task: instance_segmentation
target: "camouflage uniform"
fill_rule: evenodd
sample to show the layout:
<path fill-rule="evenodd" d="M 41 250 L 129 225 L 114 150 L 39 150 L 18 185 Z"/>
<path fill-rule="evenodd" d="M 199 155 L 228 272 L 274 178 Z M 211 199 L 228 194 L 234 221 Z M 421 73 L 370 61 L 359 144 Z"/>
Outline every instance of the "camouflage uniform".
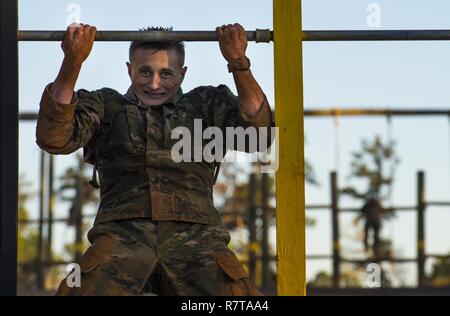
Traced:
<path fill-rule="evenodd" d="M 130 89 L 123 95 L 114 90 L 106 88 L 90 92 L 82 89 L 76 92 L 70 104 L 59 104 L 49 92 L 50 84 L 44 91 L 40 105 L 36 136 L 38 145 L 49 153 L 58 154 L 69 154 L 83 147 L 85 160 L 94 165 L 99 174 L 101 199 L 94 226 L 88 235 L 91 246 L 81 260 L 82 278 L 82 288 L 67 288 L 64 279 L 57 293 L 79 295 L 137 294 L 150 290 L 160 294 L 193 295 L 245 295 L 258 294 L 236 257 L 227 247 L 229 236 L 213 203 L 212 189 L 217 164 L 212 162 L 174 162 L 171 157 L 171 147 L 179 140 L 172 140 L 170 135 L 173 128 L 186 126 L 194 137 L 194 119 L 201 119 L 203 130 L 211 126 L 219 127 L 225 136 L 225 127 L 269 127 L 273 125 L 272 114 L 266 98 L 260 110 L 255 117 L 249 118 L 240 109 L 237 97 L 225 85 L 199 87 L 185 94 L 179 89 L 173 101 L 159 106 L 146 106 L 139 103 Z"/>

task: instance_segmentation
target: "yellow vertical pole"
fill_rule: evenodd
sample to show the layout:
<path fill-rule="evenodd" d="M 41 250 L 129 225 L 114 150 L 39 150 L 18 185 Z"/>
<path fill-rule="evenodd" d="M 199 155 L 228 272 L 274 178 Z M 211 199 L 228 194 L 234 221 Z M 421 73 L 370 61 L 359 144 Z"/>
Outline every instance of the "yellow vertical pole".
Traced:
<path fill-rule="evenodd" d="M 306 295 L 306 283 L 305 228 L 304 159 L 303 104 L 302 48 L 301 0 L 273 0 L 274 54 L 275 86 L 275 110 L 276 124 L 279 128 L 279 166 L 276 177 L 277 225 L 277 255 L 278 259 L 277 272 L 277 295 Z"/>

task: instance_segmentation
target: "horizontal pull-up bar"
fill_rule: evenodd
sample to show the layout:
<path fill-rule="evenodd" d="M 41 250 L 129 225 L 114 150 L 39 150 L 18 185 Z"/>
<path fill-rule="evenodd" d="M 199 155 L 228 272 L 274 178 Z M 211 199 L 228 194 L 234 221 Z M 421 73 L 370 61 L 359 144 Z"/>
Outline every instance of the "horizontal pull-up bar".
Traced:
<path fill-rule="evenodd" d="M 435 41 L 450 40 L 450 30 L 376 30 L 372 31 L 362 30 L 353 30 L 349 31 L 302 31 L 303 41 L 408 41 L 427 40 Z M 132 41 L 136 40 L 159 41 L 217 41 L 217 37 L 215 31 L 144 31 L 97 31 L 96 37 L 96 41 Z M 62 41 L 65 31 L 40 31 L 22 30 L 17 32 L 17 37 L 19 41 Z M 265 29 L 258 29 L 255 31 L 247 31 L 247 37 L 249 41 L 262 42 L 269 42 L 274 40 L 273 30 Z"/>
<path fill-rule="evenodd" d="M 198 41 L 202 42 L 213 41 L 217 41 L 217 36 L 215 31 L 97 31 L 95 41 L 133 41 L 137 40 L 142 41 Z M 61 41 L 66 31 L 27 31 L 18 31 L 17 35 L 18 41 Z M 262 42 L 270 42 L 273 38 L 271 30 L 261 30 L 257 29 L 256 31 L 247 31 L 247 38 L 249 41 Z"/>
<path fill-rule="evenodd" d="M 375 30 L 371 31 L 363 30 L 352 30 L 348 31 L 303 31 L 303 41 L 416 41 L 427 40 L 435 41 L 450 40 L 450 30 Z"/>

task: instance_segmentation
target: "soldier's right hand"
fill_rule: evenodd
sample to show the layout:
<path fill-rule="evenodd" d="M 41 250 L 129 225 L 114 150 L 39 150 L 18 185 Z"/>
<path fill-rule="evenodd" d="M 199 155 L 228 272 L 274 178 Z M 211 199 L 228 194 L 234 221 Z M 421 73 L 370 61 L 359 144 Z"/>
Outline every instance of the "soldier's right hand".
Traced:
<path fill-rule="evenodd" d="M 63 51 L 66 59 L 72 63 L 77 64 L 82 64 L 86 59 L 89 55 L 92 49 L 96 33 L 96 27 L 88 24 L 83 24 L 72 24 L 68 27 L 61 45 Z"/>

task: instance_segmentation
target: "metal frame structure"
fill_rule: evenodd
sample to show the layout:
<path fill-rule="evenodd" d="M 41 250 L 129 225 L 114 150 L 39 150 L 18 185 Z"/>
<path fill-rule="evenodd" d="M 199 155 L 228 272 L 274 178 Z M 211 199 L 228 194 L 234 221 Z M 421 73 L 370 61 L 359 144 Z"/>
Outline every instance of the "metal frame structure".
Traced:
<path fill-rule="evenodd" d="M 305 246 L 305 229 L 304 182 L 303 113 L 302 41 L 342 41 L 417 40 L 450 40 L 450 32 L 445 30 L 407 31 L 303 31 L 301 20 L 301 0 L 273 0 L 274 29 L 272 38 L 274 42 L 275 96 L 277 124 L 280 128 L 280 167 L 277 174 L 277 184 L 279 188 L 288 187 L 290 191 L 281 189 L 277 190 L 277 206 L 278 288 L 278 295 L 306 295 Z M 18 11 L 17 0 L 0 0 L 0 105 L 0 258 L 0 294 L 16 295 L 17 237 L 18 150 L 18 40 L 33 40 L 34 35 L 37 41 L 61 40 L 61 33 L 50 31 L 50 33 L 29 33 L 32 31 L 19 31 L 17 27 Z M 109 41 L 120 40 L 132 40 L 137 32 L 121 33 L 124 37 L 120 39 L 113 34 L 108 38 L 106 33 L 100 31 L 98 36 Z M 181 34 L 180 40 L 202 40 L 202 39 Z M 211 31 L 205 40 L 214 40 Z M 296 198 L 292 200 L 292 192 L 296 193 Z"/>
<path fill-rule="evenodd" d="M 449 289 L 431 288 L 425 275 L 425 263 L 428 258 L 450 258 L 449 254 L 431 254 L 426 252 L 425 243 L 425 214 L 427 206 L 450 206 L 450 201 L 427 201 L 425 194 L 425 174 L 420 170 L 417 174 L 417 205 L 401 206 L 393 206 L 388 209 L 398 212 L 416 212 L 417 224 L 417 254 L 414 258 L 410 257 L 377 257 L 361 259 L 341 256 L 339 216 L 344 213 L 356 213 L 361 212 L 359 208 L 342 207 L 339 203 L 339 195 L 338 176 L 336 172 L 330 172 L 330 204 L 325 205 L 315 204 L 305 206 L 307 212 L 317 212 L 330 211 L 332 238 L 330 242 L 332 254 L 321 254 L 307 255 L 305 260 L 332 260 L 332 281 L 333 293 L 341 295 L 359 291 L 363 294 L 365 290 L 354 288 L 350 291 L 340 286 L 341 274 L 341 265 L 345 263 L 358 264 L 387 262 L 400 264 L 405 263 L 416 263 L 418 273 L 417 277 L 418 291 L 429 290 L 444 294 Z M 275 294 L 269 266 L 277 258 L 269 253 L 268 231 L 270 218 L 274 216 L 276 210 L 268 205 L 267 199 L 269 190 L 268 183 L 268 174 L 262 174 L 258 181 L 255 173 L 251 173 L 249 180 L 249 192 L 247 212 L 237 211 L 220 211 L 221 216 L 248 216 L 249 231 L 248 260 L 242 262 L 247 264 L 251 279 L 255 282 L 260 279 L 260 289 L 268 294 Z M 51 255 L 52 236 L 51 232 L 54 223 L 67 223 L 68 218 L 53 218 L 52 213 L 53 205 L 49 202 L 44 207 L 45 201 L 51 201 L 54 194 L 51 185 L 54 167 L 51 160 L 52 156 L 45 154 L 42 150 L 41 161 L 41 175 L 40 214 L 38 219 L 19 220 L 19 224 L 33 224 L 39 226 L 38 243 L 39 247 L 36 259 L 28 262 L 19 262 L 18 265 L 28 269 L 33 268 L 37 277 L 36 282 L 37 289 L 43 290 L 44 269 L 61 265 L 68 265 L 76 261 L 76 254 L 72 261 L 52 260 Z M 389 288 L 382 288 L 373 293 L 379 295 L 397 291 L 411 291 L 412 288 L 393 289 Z M 328 289 L 307 288 L 307 294 L 318 295 L 322 293 L 330 293 Z M 262 200 L 259 206 L 255 201 L 258 190 L 261 194 Z M 257 221 L 262 222 L 260 234 L 257 233 Z M 96 214 L 83 214 L 82 218 L 92 218 Z M 42 232 L 45 224 L 47 231 L 45 239 Z M 258 264 L 261 264 L 261 270 L 257 269 Z M 81 235 L 81 231 L 76 227 L 80 231 L 76 234 Z M 44 243 L 47 249 L 43 250 Z"/>
<path fill-rule="evenodd" d="M 425 242 L 425 218 L 424 214 L 428 206 L 449 207 L 450 201 L 427 201 L 425 194 L 425 175 L 422 171 L 417 173 L 417 205 L 391 207 L 392 211 L 409 212 L 417 212 L 417 254 L 416 258 L 404 257 L 385 257 L 362 259 L 345 258 L 341 255 L 339 218 L 342 213 L 354 213 L 359 212 L 359 208 L 350 208 L 339 205 L 339 189 L 336 172 L 331 172 L 330 177 L 330 204 L 324 205 L 317 204 L 304 206 L 307 212 L 330 211 L 332 236 L 331 243 L 332 255 L 322 254 L 307 255 L 305 260 L 318 260 L 331 259 L 333 268 L 332 279 L 333 290 L 312 288 L 307 289 L 308 295 L 317 295 L 331 293 L 345 295 L 353 292 L 363 294 L 365 289 L 343 289 L 339 286 L 341 277 L 340 272 L 341 264 L 345 263 L 362 264 L 372 262 L 417 263 L 418 272 L 417 279 L 419 294 L 426 290 L 435 293 L 444 293 L 448 290 L 428 287 L 425 272 L 425 263 L 428 258 L 450 258 L 445 254 L 432 254 L 426 253 Z M 247 263 L 251 278 L 254 282 L 261 277 L 261 289 L 266 293 L 274 293 L 269 266 L 272 261 L 277 260 L 269 252 L 268 232 L 270 219 L 275 213 L 275 209 L 268 205 L 268 174 L 262 174 L 258 183 L 253 172 L 249 177 L 248 221 L 250 229 Z M 41 152 L 40 211 L 39 219 L 19 220 L 19 224 L 39 224 L 38 245 L 46 245 L 47 249 L 43 250 L 43 246 L 38 247 L 38 255 L 35 262 L 19 262 L 20 267 L 35 267 L 38 289 L 43 289 L 43 278 L 42 269 L 60 265 L 67 265 L 71 263 L 67 261 L 56 261 L 51 259 L 52 225 L 56 223 L 67 223 L 68 218 L 53 218 L 54 196 L 52 185 L 53 181 L 53 156 Z M 439 109 L 429 109 L 423 110 L 414 108 L 406 109 L 335 108 L 310 110 L 305 109 L 304 114 L 305 118 L 316 119 L 322 117 L 342 116 L 353 117 L 368 116 L 403 117 L 450 116 L 450 111 Z M 403 293 L 402 291 L 411 292 L 411 288 L 395 289 L 384 288 L 373 292 L 374 295 Z M 19 121 L 35 121 L 38 113 L 20 112 Z M 242 212 L 234 211 L 232 212 L 219 212 L 223 216 L 243 216 Z M 256 221 L 262 222 L 260 241 L 257 237 Z M 262 198 L 261 205 L 256 205 L 255 196 L 259 190 Z M 45 242 L 43 234 L 44 224 L 48 230 Z M 82 218 L 92 218 L 96 214 L 84 214 Z M 261 262 L 261 276 L 257 272 L 258 262 Z"/>
<path fill-rule="evenodd" d="M 18 185 L 18 44 L 16 36 L 17 24 L 17 1 L 0 1 L 0 67 L 1 71 L 0 78 L 0 295 L 16 295 L 17 266 L 17 207 Z"/>

